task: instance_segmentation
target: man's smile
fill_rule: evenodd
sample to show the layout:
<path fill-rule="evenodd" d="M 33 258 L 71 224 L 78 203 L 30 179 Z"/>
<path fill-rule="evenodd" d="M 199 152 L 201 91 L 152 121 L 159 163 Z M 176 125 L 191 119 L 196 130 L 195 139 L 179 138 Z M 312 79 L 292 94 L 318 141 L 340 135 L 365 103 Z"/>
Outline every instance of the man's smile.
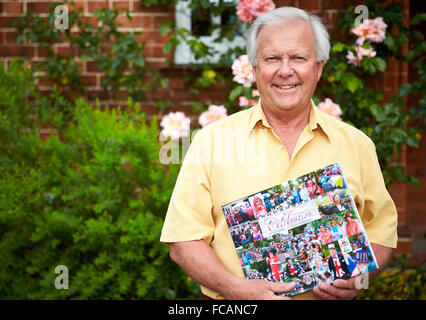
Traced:
<path fill-rule="evenodd" d="M 300 84 L 293 84 L 291 85 L 273 85 L 276 87 L 282 90 L 288 90 L 296 87 Z"/>

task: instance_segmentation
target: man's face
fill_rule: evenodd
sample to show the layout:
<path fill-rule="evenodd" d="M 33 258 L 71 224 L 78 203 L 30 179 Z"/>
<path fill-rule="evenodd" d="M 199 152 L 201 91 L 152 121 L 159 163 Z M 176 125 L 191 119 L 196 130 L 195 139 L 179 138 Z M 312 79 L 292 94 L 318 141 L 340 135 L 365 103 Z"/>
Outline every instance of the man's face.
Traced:
<path fill-rule="evenodd" d="M 331 248 L 332 249 L 329 249 L 330 254 L 333 258 L 336 254 L 336 250 Z"/>
<path fill-rule="evenodd" d="M 299 20 L 295 20 L 279 26 L 264 26 L 259 33 L 258 38 L 257 64 L 254 68 L 257 86 L 262 100 L 262 105 L 266 110 L 276 114 L 282 113 L 282 111 L 301 111 L 310 106 L 310 101 L 322 72 L 323 62 L 317 62 L 315 57 L 314 40 L 313 34 L 308 24 Z"/>

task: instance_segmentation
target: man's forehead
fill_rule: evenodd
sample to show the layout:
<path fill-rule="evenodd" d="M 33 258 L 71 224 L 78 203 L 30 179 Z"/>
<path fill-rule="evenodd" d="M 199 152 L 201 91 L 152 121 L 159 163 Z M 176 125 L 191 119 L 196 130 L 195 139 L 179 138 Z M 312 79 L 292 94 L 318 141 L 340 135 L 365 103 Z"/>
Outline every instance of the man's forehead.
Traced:
<path fill-rule="evenodd" d="M 266 26 L 261 29 L 258 36 L 259 44 L 259 48 L 266 51 L 278 53 L 284 49 L 289 50 L 298 51 L 302 50 L 306 51 L 314 48 L 314 40 L 313 33 L 310 27 L 306 22 L 298 20 L 294 24 L 287 22 L 284 24 Z M 275 41 L 271 41 L 271 36 L 273 36 Z M 300 33 L 304 33 L 302 37 Z"/>
<path fill-rule="evenodd" d="M 297 29 L 298 30 L 305 32 L 312 32 L 312 30 L 308 22 L 298 18 L 293 18 L 295 19 L 278 21 L 279 22 L 270 25 L 266 25 L 259 29 L 258 37 L 262 32 L 267 31 L 273 28 L 281 29 L 280 30 L 281 32 L 285 32 L 291 29 L 293 31 Z"/>

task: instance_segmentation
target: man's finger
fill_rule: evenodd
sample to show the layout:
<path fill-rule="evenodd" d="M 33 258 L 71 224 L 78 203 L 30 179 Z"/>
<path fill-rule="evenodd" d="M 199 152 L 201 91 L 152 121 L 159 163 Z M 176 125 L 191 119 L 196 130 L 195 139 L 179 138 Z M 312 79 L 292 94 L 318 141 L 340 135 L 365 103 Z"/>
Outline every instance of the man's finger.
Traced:
<path fill-rule="evenodd" d="M 355 278 L 352 278 L 347 280 L 339 279 L 338 279 L 333 282 L 333 286 L 338 288 L 347 289 L 355 289 Z"/>
<path fill-rule="evenodd" d="M 287 283 L 275 282 L 276 283 L 271 283 L 270 290 L 276 293 L 279 293 L 288 292 L 294 289 L 296 285 L 296 283 L 294 282 Z"/>
<path fill-rule="evenodd" d="M 338 287 L 335 285 L 336 279 L 331 286 L 331 284 L 321 283 L 318 287 L 318 288 L 324 295 L 323 295 L 325 298 L 325 295 L 330 296 L 334 297 L 334 299 L 353 299 L 357 292 L 357 290 L 352 288 L 344 288 Z M 348 281 L 346 280 L 341 280 L 344 281 Z M 327 299 L 329 298 L 328 296 Z"/>
<path fill-rule="evenodd" d="M 325 291 L 321 290 L 320 287 L 316 287 L 312 289 L 314 290 L 313 291 L 314 295 L 315 296 L 320 299 L 327 300 L 336 300 L 337 298 L 333 295 L 330 294 Z"/>

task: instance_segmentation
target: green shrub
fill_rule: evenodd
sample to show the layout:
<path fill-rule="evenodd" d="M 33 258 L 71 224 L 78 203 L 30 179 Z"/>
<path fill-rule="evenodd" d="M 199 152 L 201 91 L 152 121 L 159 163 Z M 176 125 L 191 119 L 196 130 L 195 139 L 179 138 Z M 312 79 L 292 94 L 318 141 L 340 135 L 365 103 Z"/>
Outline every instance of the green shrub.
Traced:
<path fill-rule="evenodd" d="M 129 102 L 125 113 L 120 110 L 106 111 L 90 107 L 82 100 L 77 100 L 73 111 L 75 120 L 57 134 L 40 139 L 37 113 L 32 115 L 27 101 L 34 92 L 30 75 L 18 64 L 12 62 L 7 73 L 0 67 L 0 94 L 3 98 L 0 102 L 0 148 L 0 266 L 0 299 L 59 299 L 66 298 L 89 299 L 159 299 L 179 297 L 193 297 L 198 288 L 168 256 L 168 247 L 158 242 L 164 216 L 178 171 L 178 166 L 164 167 L 159 160 L 158 132 L 155 117 L 149 124 L 136 105 Z M 54 285 L 57 275 L 54 268 L 58 265 L 66 265 L 69 271 L 69 289 L 57 290 Z"/>
<path fill-rule="evenodd" d="M 357 296 L 357 300 L 426 300 L 426 263 L 417 269 L 409 268 L 405 267 L 405 261 L 406 257 L 403 256 L 395 262 L 391 263 L 391 266 L 378 275 L 369 285 L 368 289 L 361 290 Z"/>

